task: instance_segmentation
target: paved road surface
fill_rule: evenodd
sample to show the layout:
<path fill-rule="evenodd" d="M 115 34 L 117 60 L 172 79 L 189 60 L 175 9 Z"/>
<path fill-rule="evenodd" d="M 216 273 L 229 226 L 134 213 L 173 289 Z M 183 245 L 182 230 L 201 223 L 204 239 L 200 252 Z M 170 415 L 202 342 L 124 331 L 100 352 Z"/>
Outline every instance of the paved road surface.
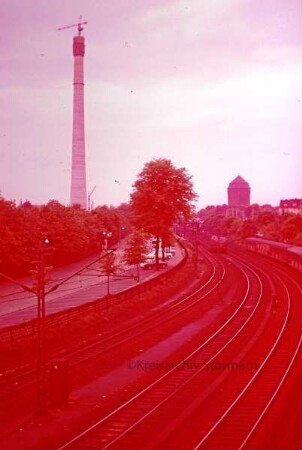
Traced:
<path fill-rule="evenodd" d="M 55 291 L 46 296 L 46 315 L 80 305 L 98 298 L 105 296 L 107 292 L 107 277 L 100 276 L 98 270 L 98 262 L 89 269 L 71 279 Z M 37 316 L 37 300 L 36 296 L 27 292 L 10 282 L 6 282 L 0 285 L 0 328 L 19 324 L 31 320 Z M 120 276 L 110 277 L 110 293 L 114 294 L 137 284 L 135 278 L 137 269 L 124 266 L 120 272 Z M 63 279 L 78 271 L 83 267 L 98 258 L 98 254 L 94 256 L 73 264 L 52 270 L 52 276 L 53 280 L 49 287 Z M 168 268 L 157 272 L 153 270 L 140 270 L 140 277 L 141 281 L 154 277 L 166 270 L 177 264 L 183 257 L 183 250 L 177 246 L 175 256 L 168 261 Z M 21 283 L 31 287 L 32 278 L 27 277 L 17 280 Z M 117 257 L 121 257 L 122 253 L 122 246 L 116 250 Z"/>

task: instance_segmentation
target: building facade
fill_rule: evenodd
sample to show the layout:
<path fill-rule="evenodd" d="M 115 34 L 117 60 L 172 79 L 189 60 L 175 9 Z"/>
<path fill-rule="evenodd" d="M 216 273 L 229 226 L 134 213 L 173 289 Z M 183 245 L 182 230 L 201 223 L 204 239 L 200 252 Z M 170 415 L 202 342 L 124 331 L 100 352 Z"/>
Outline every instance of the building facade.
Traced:
<path fill-rule="evenodd" d="M 280 202 L 279 209 L 279 213 L 283 215 L 284 214 L 302 214 L 302 200 L 300 199 L 290 199 L 286 200 L 281 200 Z"/>
<path fill-rule="evenodd" d="M 249 185 L 242 177 L 238 175 L 228 186 L 228 207 L 234 208 L 246 207 L 250 207 L 250 192 L 251 190 Z"/>

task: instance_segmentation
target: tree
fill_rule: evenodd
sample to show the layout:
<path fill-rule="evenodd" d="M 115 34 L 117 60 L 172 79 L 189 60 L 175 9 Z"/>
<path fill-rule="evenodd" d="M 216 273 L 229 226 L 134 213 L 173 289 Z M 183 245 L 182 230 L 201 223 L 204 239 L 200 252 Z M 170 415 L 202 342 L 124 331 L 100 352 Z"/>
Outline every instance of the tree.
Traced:
<path fill-rule="evenodd" d="M 268 211 L 264 211 L 259 214 L 257 218 L 257 221 L 260 226 L 265 226 L 275 222 L 276 218 L 276 213 L 275 213 Z"/>
<path fill-rule="evenodd" d="M 293 245 L 302 246 L 302 232 L 299 232 L 292 241 L 292 243 Z"/>
<path fill-rule="evenodd" d="M 162 255 L 161 257 L 163 261 L 164 261 L 166 257 L 165 253 L 165 249 L 171 247 L 175 241 L 173 233 L 171 229 L 170 228 L 167 232 L 162 234 L 161 237 L 161 247 Z"/>
<path fill-rule="evenodd" d="M 158 264 L 159 243 L 162 236 L 166 235 L 173 224 L 178 219 L 189 220 L 192 214 L 192 203 L 197 197 L 193 189 L 192 181 L 185 168 L 175 168 L 170 160 L 164 159 L 157 159 L 146 163 L 141 173 L 140 172 L 134 185 L 134 190 L 131 195 L 130 205 L 131 205 L 134 223 L 136 227 L 155 237 L 156 243 L 155 250 L 156 264 Z"/>
<path fill-rule="evenodd" d="M 110 286 L 109 284 L 110 280 L 110 276 L 115 274 L 119 267 L 119 266 L 116 260 L 116 255 L 113 253 L 108 253 L 104 258 L 100 260 L 100 267 L 103 274 L 107 276 L 107 298 L 110 294 Z"/>
<path fill-rule="evenodd" d="M 280 233 L 281 235 L 280 237 L 282 241 L 290 243 L 295 241 L 296 237 L 301 233 L 302 225 L 302 219 L 300 215 L 289 214 L 282 217 L 281 220 L 282 220 Z"/>
<path fill-rule="evenodd" d="M 100 233 L 105 230 L 113 232 L 109 244 L 114 244 L 119 238 L 125 236 L 128 231 L 130 216 L 129 212 L 130 206 L 122 203 L 118 208 L 103 206 L 89 212 L 79 207 L 64 206 L 55 200 L 51 200 L 45 205 L 33 205 L 26 201 L 18 207 L 14 202 L 4 200 L 0 195 L 0 271 L 15 277 L 27 273 L 31 268 L 31 261 L 36 260 L 40 243 L 43 236 L 47 235 L 53 243 L 53 251 L 51 255 L 51 264 L 57 266 L 72 262 L 86 257 L 98 251 L 100 243 Z"/>
<path fill-rule="evenodd" d="M 255 236 L 255 235 L 257 232 L 257 226 L 253 220 L 248 220 L 241 222 L 241 226 L 238 233 L 241 239 L 244 239 L 248 237 Z"/>
<path fill-rule="evenodd" d="M 137 269 L 137 281 L 139 281 L 139 264 L 144 262 L 146 258 L 146 255 L 148 251 L 148 235 L 140 230 L 136 230 L 127 238 L 126 246 L 124 250 L 123 259 L 128 265 L 136 265 Z"/>

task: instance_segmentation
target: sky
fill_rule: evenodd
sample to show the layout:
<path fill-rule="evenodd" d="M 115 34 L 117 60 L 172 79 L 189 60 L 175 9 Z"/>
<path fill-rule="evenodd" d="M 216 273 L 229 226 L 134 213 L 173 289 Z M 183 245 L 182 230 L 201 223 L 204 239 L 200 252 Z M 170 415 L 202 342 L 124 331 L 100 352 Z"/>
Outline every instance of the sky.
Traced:
<path fill-rule="evenodd" d="M 198 196 L 197 207 L 227 203 L 227 185 L 239 174 L 251 185 L 251 203 L 278 205 L 280 199 L 301 197 L 301 142 L 301 0 L 38 0 L 0 0 L 1 48 L 0 109 L 0 192 L 4 198 L 41 204 L 53 199 L 68 205 L 70 195 L 73 68 L 72 39 L 77 29 L 57 31 L 58 27 L 76 23 L 80 14 L 88 23 L 84 32 L 86 43 L 85 68 L 85 116 L 87 183 L 88 191 L 97 186 L 92 197 L 94 206 L 105 204 L 117 205 L 128 200 L 134 182 L 145 163 L 155 158 L 169 158 L 176 167 L 185 167 L 192 178 Z"/>

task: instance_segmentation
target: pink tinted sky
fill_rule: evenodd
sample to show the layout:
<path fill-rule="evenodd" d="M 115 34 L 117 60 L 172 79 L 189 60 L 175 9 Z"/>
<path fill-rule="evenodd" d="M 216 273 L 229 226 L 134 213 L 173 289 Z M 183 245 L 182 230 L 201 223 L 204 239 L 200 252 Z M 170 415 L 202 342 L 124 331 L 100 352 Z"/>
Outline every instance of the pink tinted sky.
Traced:
<path fill-rule="evenodd" d="M 252 202 L 277 204 L 281 198 L 301 197 L 301 31 L 301 0 L 51 0 L 0 0 L 1 36 L 0 127 L 0 189 L 4 198 L 42 203 L 54 198 L 67 205 L 69 199 L 72 111 L 72 82 L 73 62 L 71 49 L 73 30 L 57 31 L 56 27 L 75 22 L 80 13 L 89 23 L 86 28 L 85 93 L 86 144 L 88 187 L 96 186 L 94 204 L 118 204 L 129 199 L 132 184 L 145 163 L 153 158 L 170 158 L 176 166 L 184 166 L 193 175 L 195 188 L 199 196 L 197 206 L 226 203 L 226 186 L 239 173 L 251 184 Z"/>

